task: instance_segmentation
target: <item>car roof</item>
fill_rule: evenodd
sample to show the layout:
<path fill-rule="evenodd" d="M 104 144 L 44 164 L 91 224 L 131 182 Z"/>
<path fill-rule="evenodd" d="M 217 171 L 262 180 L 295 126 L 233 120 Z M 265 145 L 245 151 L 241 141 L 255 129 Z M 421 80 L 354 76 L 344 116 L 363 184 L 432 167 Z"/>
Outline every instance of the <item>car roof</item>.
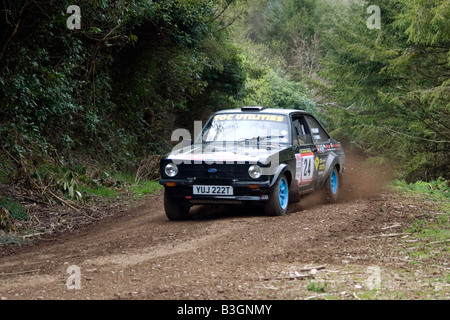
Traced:
<path fill-rule="evenodd" d="M 222 110 L 215 113 L 215 114 L 232 113 L 245 113 L 266 114 L 275 114 L 290 115 L 294 113 L 297 113 L 310 115 L 310 113 L 303 110 L 295 109 L 285 109 L 271 108 L 267 108 L 256 106 L 247 106 L 242 108 L 230 109 Z"/>

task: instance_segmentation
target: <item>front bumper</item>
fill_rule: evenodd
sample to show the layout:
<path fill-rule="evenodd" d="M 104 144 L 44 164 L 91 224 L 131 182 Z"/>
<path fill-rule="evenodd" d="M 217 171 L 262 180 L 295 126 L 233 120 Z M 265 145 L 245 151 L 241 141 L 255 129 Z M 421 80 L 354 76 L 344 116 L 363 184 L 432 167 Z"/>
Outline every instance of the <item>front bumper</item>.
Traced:
<path fill-rule="evenodd" d="M 236 204 L 262 202 L 268 201 L 272 190 L 269 181 L 233 181 L 225 183 L 217 181 L 201 181 L 191 178 L 189 179 L 162 179 L 158 182 L 165 187 L 166 195 L 172 199 L 185 202 L 192 205 L 199 204 Z M 195 185 L 210 185 L 233 186 L 233 195 L 193 195 L 193 189 Z"/>

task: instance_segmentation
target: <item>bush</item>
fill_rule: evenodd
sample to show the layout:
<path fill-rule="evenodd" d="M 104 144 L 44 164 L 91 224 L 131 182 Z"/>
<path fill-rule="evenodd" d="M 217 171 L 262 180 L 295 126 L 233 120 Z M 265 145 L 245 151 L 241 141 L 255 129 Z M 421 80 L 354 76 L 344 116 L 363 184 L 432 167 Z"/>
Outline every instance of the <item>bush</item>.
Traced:
<path fill-rule="evenodd" d="M 19 203 L 15 201 L 10 197 L 2 199 L 0 199 L 0 208 L 5 208 L 9 213 L 11 217 L 11 218 L 19 220 L 28 220 L 28 213 L 26 209 Z"/>
<path fill-rule="evenodd" d="M 408 191 L 416 194 L 420 194 L 425 196 L 435 201 L 443 200 L 448 201 L 450 197 L 450 181 L 444 178 L 440 177 L 436 180 L 430 181 L 431 182 L 418 181 L 414 183 L 407 183 L 403 180 L 398 180 L 393 182 L 394 189 L 402 191 Z"/>

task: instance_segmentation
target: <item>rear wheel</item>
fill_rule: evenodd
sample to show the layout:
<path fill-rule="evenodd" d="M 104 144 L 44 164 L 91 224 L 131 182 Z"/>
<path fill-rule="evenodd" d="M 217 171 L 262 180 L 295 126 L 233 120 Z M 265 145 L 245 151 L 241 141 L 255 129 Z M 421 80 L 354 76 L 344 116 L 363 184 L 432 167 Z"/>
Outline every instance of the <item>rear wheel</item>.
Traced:
<path fill-rule="evenodd" d="M 340 192 L 340 175 L 339 175 L 337 167 L 334 167 L 332 170 L 330 175 L 325 183 L 324 189 L 325 193 L 325 200 L 330 203 L 337 202 L 339 198 Z"/>
<path fill-rule="evenodd" d="M 166 215 L 170 220 L 185 220 L 189 218 L 189 214 L 190 208 L 189 206 L 184 205 L 184 203 L 180 201 L 176 201 L 175 199 L 171 198 L 168 196 L 166 191 L 165 190 L 164 197 L 164 207 Z"/>
<path fill-rule="evenodd" d="M 272 216 L 280 216 L 286 214 L 289 202 L 289 186 L 288 181 L 285 175 L 281 175 L 277 181 L 271 197 L 270 196 L 269 202 L 265 205 L 264 209 L 266 214 Z"/>

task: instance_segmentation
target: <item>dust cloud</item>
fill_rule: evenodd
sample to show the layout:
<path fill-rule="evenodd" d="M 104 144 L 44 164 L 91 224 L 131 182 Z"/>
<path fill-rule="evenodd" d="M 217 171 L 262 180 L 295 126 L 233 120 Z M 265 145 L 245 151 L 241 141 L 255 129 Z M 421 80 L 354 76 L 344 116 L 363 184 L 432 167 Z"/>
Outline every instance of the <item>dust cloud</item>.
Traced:
<path fill-rule="evenodd" d="M 392 179 L 393 175 L 391 169 L 385 166 L 369 164 L 366 156 L 358 152 L 346 152 L 345 166 L 345 170 L 342 176 L 342 184 L 340 198 L 339 202 L 346 202 L 374 196 L 384 191 L 388 182 Z M 300 211 L 324 204 L 323 194 L 319 192 L 314 193 L 303 196 L 300 203 L 292 205 L 291 211 Z"/>

